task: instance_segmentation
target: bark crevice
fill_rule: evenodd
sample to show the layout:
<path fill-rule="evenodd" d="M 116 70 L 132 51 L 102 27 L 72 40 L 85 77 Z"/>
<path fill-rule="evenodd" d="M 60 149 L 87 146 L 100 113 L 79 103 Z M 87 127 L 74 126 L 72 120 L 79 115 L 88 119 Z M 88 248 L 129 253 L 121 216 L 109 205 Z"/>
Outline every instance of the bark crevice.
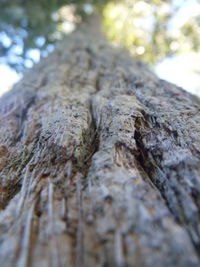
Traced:
<path fill-rule="evenodd" d="M 147 146 L 147 143 L 144 143 L 144 139 L 145 133 L 149 132 L 155 125 L 155 117 L 150 115 L 143 111 L 143 117 L 136 118 L 135 128 L 135 132 L 134 137 L 136 142 L 137 148 L 139 152 L 137 156 L 137 160 L 139 164 L 147 175 L 147 176 L 156 187 L 160 193 L 166 204 L 170 212 L 176 221 L 184 227 L 188 232 L 195 249 L 198 255 L 200 255 L 199 249 L 200 245 L 199 222 L 198 223 L 199 216 L 197 212 L 195 215 L 197 217 L 188 219 L 186 216 L 185 211 L 183 205 L 183 196 L 177 187 L 172 184 L 166 170 L 164 170 L 161 164 L 163 159 L 162 154 L 155 156 L 148 147 L 150 143 Z M 172 130 L 166 129 L 166 126 L 164 124 L 162 131 L 167 131 L 173 138 L 177 138 L 177 132 Z M 178 165 L 174 166 L 172 171 L 173 171 L 179 175 L 179 169 L 182 166 Z M 162 124 L 157 127 L 162 127 Z M 159 146 L 157 149 L 159 150 Z"/>
<path fill-rule="evenodd" d="M 28 116 L 29 109 L 36 103 L 36 95 L 35 95 L 33 96 L 32 96 L 29 100 L 27 104 L 25 104 L 22 110 L 20 116 L 19 114 L 20 125 L 20 129 L 19 133 L 17 133 L 15 138 L 13 142 L 15 144 L 22 139 L 24 130 L 24 125 L 27 120 Z"/>

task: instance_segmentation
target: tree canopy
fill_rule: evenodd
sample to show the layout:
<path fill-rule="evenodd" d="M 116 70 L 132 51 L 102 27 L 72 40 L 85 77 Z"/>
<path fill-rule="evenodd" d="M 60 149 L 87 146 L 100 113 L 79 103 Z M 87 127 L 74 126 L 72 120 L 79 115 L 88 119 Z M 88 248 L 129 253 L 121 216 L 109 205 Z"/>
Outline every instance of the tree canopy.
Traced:
<path fill-rule="evenodd" d="M 92 0 L 87 2 L 80 0 L 43 0 L 39 1 L 33 0 L 29 1 L 21 0 L 16 1 L 8 0 L 0 0 L 0 59 L 8 64 L 19 72 L 23 71 L 24 67 L 30 66 L 42 56 L 46 56 L 53 48 L 53 44 L 71 30 L 87 16 L 96 9 L 103 16 L 103 28 L 109 40 L 116 44 L 127 47 L 131 53 L 137 58 L 149 63 L 155 63 L 168 56 L 187 51 L 198 51 L 200 40 L 200 17 L 194 13 L 194 17 L 185 18 L 180 26 L 174 27 L 175 19 L 181 8 L 187 1 L 183 0 L 178 1 L 170 0 L 165 1 L 157 0 L 146 1 L 136 0 L 132 1 L 128 0 L 121 1 L 97 0 Z"/>

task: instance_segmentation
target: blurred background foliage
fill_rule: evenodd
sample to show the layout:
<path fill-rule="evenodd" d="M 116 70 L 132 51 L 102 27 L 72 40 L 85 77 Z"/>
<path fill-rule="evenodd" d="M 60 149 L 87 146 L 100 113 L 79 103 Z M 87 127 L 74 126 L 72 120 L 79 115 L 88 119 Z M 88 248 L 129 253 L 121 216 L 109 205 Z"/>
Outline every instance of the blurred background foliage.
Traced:
<path fill-rule="evenodd" d="M 114 45 L 118 45 L 126 47 L 134 57 L 154 66 L 166 58 L 174 57 L 176 55 L 192 53 L 193 57 L 197 59 L 200 55 L 200 4 L 198 0 L 151 0 L 147 1 L 143 0 L 117 0 L 113 1 L 105 0 L 93 0 L 89 1 L 73 0 L 0 0 L 0 64 L 6 64 L 21 74 L 25 68 L 31 67 L 35 63 L 39 61 L 40 57 L 45 57 L 53 50 L 55 42 L 63 38 L 63 36 L 74 30 L 77 24 L 81 23 L 87 16 L 96 10 L 101 13 L 103 20 L 103 29 L 107 37 Z M 196 64 L 192 70 L 199 76 L 200 67 Z M 191 3 L 195 4 L 190 12 Z"/>
<path fill-rule="evenodd" d="M 85 1 L 79 0 L 15 0 L 17 1 L 9 0 L 0 0 L 0 62 L 4 61 L 17 71 L 22 72 L 27 67 L 31 67 L 33 62 L 37 62 L 40 56 L 47 56 L 47 54 L 53 50 L 53 44 L 58 40 L 62 39 L 63 36 L 75 29 L 75 26 L 79 23 L 97 7 L 100 11 L 100 7 L 108 1 L 93 0 L 86 4 Z"/>
<path fill-rule="evenodd" d="M 116 3 L 110 2 L 103 11 L 105 20 L 104 23 L 104 28 L 107 33 L 108 38 L 118 44 L 119 43 L 127 47 L 134 56 L 148 63 L 154 63 L 161 60 L 167 56 L 171 56 L 176 53 L 181 53 L 187 50 L 198 51 L 200 42 L 200 16 L 191 17 L 183 23 L 180 27 L 176 28 L 170 25 L 182 6 L 184 1 L 175 1 L 171 0 L 159 1 L 161 0 L 143 1 L 138 0 L 134 1 L 127 0 Z"/>

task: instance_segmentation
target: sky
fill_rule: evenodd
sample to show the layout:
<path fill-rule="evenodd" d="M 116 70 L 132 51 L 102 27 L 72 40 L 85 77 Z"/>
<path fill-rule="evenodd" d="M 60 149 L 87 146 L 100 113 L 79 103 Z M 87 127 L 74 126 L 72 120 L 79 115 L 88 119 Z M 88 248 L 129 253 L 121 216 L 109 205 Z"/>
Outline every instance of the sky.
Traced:
<path fill-rule="evenodd" d="M 160 78 L 168 81 L 180 86 L 189 92 L 200 96 L 200 53 L 190 52 L 178 55 L 169 58 L 165 58 L 161 63 L 156 64 L 153 70 L 158 76 Z M 189 17 L 194 16 L 200 14 L 200 5 L 197 0 L 191 0 L 187 1 L 179 0 L 174 1 L 178 5 L 181 1 L 182 7 L 178 13 L 171 22 L 169 27 L 174 30 L 182 25 L 186 22 Z M 13 84 L 20 80 L 23 76 L 22 74 L 18 74 L 15 70 L 10 68 L 6 63 L 2 62 L 0 64 L 0 96 L 4 94 L 7 91 L 12 88 Z M 33 49 L 29 52 L 31 57 L 35 63 L 39 62 L 40 58 L 40 53 L 38 49 Z M 33 65 L 31 61 L 27 62 L 26 67 L 30 69 Z M 1 35 L 0 38 L 6 42 L 7 42 L 6 37 Z M 49 52 L 53 52 L 53 46 L 49 47 Z M 69 31 L 73 30 L 70 27 Z M 197 72 L 193 71 L 197 69 Z"/>
<path fill-rule="evenodd" d="M 155 66 L 154 70 L 159 77 L 180 86 L 190 93 L 200 96 L 200 53 L 189 52 L 191 53 L 186 53 L 169 58 L 164 59 L 161 63 L 159 63 Z M 189 18 L 195 16 L 200 15 L 200 3 L 196 0 L 182 1 L 184 0 L 173 0 L 178 5 L 181 1 L 182 6 L 178 13 L 172 20 L 170 24 L 170 28 L 174 30 L 181 27 Z"/>
<path fill-rule="evenodd" d="M 22 75 L 17 74 L 17 73 L 8 66 L 5 64 L 0 64 L 0 96 L 7 91 L 12 88 L 13 84 L 17 82 L 21 77 Z"/>
<path fill-rule="evenodd" d="M 167 58 L 165 59 L 160 63 L 155 66 L 154 70 L 158 77 L 162 79 L 166 80 L 179 86 L 191 93 L 200 96 L 200 73 L 198 73 L 194 72 L 194 69 L 199 69 L 200 59 L 200 53 L 187 53 L 189 54 L 184 54 L 176 56 L 172 58 Z"/>

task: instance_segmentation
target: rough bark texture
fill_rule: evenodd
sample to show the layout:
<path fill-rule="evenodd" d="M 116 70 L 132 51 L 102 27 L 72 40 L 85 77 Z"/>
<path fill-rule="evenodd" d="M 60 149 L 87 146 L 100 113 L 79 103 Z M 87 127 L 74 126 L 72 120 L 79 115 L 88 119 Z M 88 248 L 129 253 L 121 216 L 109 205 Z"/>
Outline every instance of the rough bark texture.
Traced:
<path fill-rule="evenodd" d="M 108 45 L 104 39 L 90 30 L 83 28 L 70 36 L 46 59 L 25 74 L 25 78 L 11 91 L 0 99 L 0 208 L 0 267 L 19 267 L 74 266 L 79 267 L 122 266 L 141 267 L 182 266 L 186 267 L 199 266 L 200 244 L 200 108 L 198 99 L 173 85 L 158 79 L 142 64 L 134 61 L 126 52 L 120 51 Z"/>

